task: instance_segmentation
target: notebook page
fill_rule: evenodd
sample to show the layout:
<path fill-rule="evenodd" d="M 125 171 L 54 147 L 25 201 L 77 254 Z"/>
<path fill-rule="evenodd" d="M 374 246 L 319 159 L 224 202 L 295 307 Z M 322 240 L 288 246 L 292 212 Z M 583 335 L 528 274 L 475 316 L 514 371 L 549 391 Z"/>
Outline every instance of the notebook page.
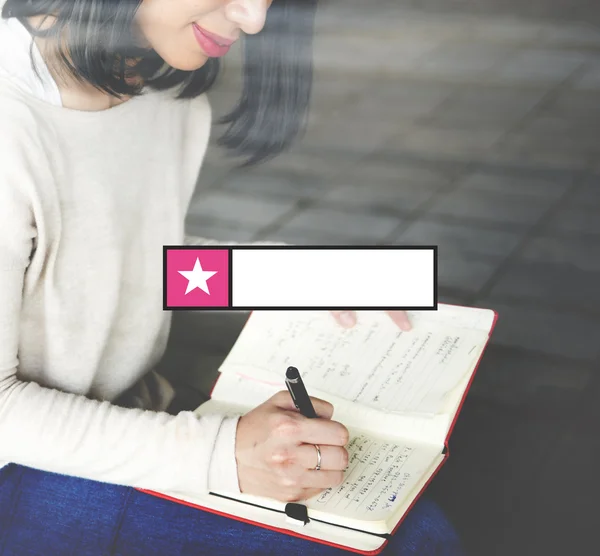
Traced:
<path fill-rule="evenodd" d="M 470 370 L 482 351 L 488 336 L 487 332 L 443 324 L 432 318 L 413 318 L 413 331 L 405 332 L 400 331 L 385 314 L 377 312 L 361 314 L 358 324 L 350 330 L 341 329 L 327 312 L 266 312 L 255 312 L 221 368 L 224 373 L 237 372 L 260 376 L 262 380 L 280 382 L 285 369 L 291 364 L 298 367 L 308 388 L 317 389 L 348 401 L 361 404 L 381 411 L 433 415 L 444 412 L 446 399 Z"/>
<path fill-rule="evenodd" d="M 427 418 L 414 417 L 410 415 L 388 413 L 385 417 L 377 410 L 361 405 L 357 405 L 315 388 L 309 391 L 312 396 L 329 401 L 334 407 L 333 419 L 342 423 L 349 428 L 359 428 L 365 431 L 373 431 L 391 438 L 399 438 L 438 445 L 440 451 L 451 421 L 449 415 L 439 415 Z M 252 377 L 231 372 L 221 375 L 213 391 L 211 400 L 204 403 L 197 411 L 199 415 L 208 412 L 236 415 L 244 414 L 262 403 L 281 390 L 287 390 L 282 377 L 279 382 L 264 382 L 255 373 Z"/>
<path fill-rule="evenodd" d="M 382 440 L 358 433 L 352 436 L 347 448 L 349 453 L 349 464 L 345 474 L 344 482 L 336 488 L 328 489 L 307 502 L 307 507 L 312 510 L 355 520 L 374 521 L 384 521 L 394 514 L 398 508 L 404 504 L 433 462 L 440 454 L 439 449 L 433 446 L 408 442 Z"/>
<path fill-rule="evenodd" d="M 211 494 L 194 494 L 174 492 L 163 493 L 177 501 L 183 501 L 204 509 L 207 508 L 230 516 L 264 525 L 273 528 L 285 529 L 306 536 L 336 544 L 349 548 L 369 552 L 377 550 L 385 542 L 384 538 L 344 528 L 337 527 L 329 522 L 323 523 L 313 520 L 306 526 L 291 522 L 283 513 L 285 505 L 281 503 L 272 504 L 262 498 L 248 497 L 243 496 L 238 499 L 225 498 Z M 263 507 L 256 507 L 252 505 L 240 503 L 240 501 L 246 501 Z M 271 511 L 262 508 L 271 508 L 277 511 Z"/>
<path fill-rule="evenodd" d="M 486 332 L 490 331 L 494 321 L 495 315 L 493 310 L 443 304 L 439 304 L 436 312 L 412 311 L 407 312 L 409 318 L 413 324 L 419 322 L 433 319 L 437 322 L 446 324 L 462 328 L 476 329 Z"/>
<path fill-rule="evenodd" d="M 309 510 L 309 517 L 377 533 L 387 533 L 389 524 L 385 522 L 397 514 L 414 496 L 418 486 L 423 484 L 424 477 L 428 478 L 428 474 L 434 462 L 440 459 L 441 447 L 408 440 L 376 438 L 372 435 L 356 429 L 350 429 L 350 441 L 346 447 L 349 453 L 349 463 L 344 475 L 344 482 L 337 487 L 325 490 L 318 495 L 304 502 Z M 280 511 L 284 509 L 285 504 L 276 500 L 238 493 L 237 499 Z M 208 401 L 196 411 L 198 415 L 206 415 L 213 412 L 226 413 L 218 402 Z M 369 525 L 360 522 L 371 522 Z"/>

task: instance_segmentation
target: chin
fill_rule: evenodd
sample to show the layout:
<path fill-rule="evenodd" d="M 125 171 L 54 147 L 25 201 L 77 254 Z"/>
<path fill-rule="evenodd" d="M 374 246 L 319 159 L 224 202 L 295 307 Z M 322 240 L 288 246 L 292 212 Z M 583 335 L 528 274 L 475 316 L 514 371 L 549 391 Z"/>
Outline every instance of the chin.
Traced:
<path fill-rule="evenodd" d="M 161 56 L 167 64 L 175 69 L 182 71 L 194 71 L 199 69 L 205 65 L 209 58 L 203 53 L 192 55 L 167 55 Z"/>

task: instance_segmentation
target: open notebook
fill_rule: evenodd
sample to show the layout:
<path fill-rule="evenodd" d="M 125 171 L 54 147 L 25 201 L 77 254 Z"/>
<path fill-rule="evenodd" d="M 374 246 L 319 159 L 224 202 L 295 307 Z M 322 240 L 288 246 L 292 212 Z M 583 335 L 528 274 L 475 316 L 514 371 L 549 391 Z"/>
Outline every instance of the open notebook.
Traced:
<path fill-rule="evenodd" d="M 383 312 L 360 312 L 358 325 L 348 331 L 338 326 L 328 312 L 286 311 L 268 311 L 254 312 L 220 369 L 221 374 L 213 390 L 211 399 L 197 410 L 198 415 L 212 413 L 244 414 L 284 388 L 285 371 L 291 364 L 299 369 L 309 394 L 330 401 L 335 407 L 333 419 L 343 423 L 351 432 L 348 447 L 350 461 L 342 484 L 301 503 L 307 510 L 306 516 L 297 516 L 298 506 L 263 498 L 219 492 L 194 497 L 179 493 L 150 493 L 263 526 L 366 554 L 375 554 L 383 549 L 387 541 L 448 455 L 447 440 L 496 320 L 496 314 L 491 310 L 439 305 L 437 312 L 409 312 L 413 328 L 410 332 L 401 332 Z"/>

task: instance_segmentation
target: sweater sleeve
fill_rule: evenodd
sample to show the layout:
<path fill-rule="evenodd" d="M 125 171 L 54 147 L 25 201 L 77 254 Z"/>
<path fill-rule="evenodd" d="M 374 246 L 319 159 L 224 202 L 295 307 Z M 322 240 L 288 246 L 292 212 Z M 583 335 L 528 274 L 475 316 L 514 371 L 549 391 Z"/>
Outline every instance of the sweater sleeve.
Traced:
<path fill-rule="evenodd" d="M 37 233 L 34 217 L 37 205 L 36 188 L 45 186 L 50 171 L 42 149 L 36 146 L 35 137 L 22 137 L 22 126 L 9 131 L 5 126 L 0 126 L 0 267 L 0 461 L 15 463 L 47 471 L 115 484 L 191 495 L 212 489 L 239 492 L 235 454 L 237 419 L 215 415 L 200 417 L 189 411 L 177 415 L 118 407 L 106 401 L 95 401 L 82 396 L 52 389 L 19 379 L 19 348 L 20 320 L 27 269 Z"/>

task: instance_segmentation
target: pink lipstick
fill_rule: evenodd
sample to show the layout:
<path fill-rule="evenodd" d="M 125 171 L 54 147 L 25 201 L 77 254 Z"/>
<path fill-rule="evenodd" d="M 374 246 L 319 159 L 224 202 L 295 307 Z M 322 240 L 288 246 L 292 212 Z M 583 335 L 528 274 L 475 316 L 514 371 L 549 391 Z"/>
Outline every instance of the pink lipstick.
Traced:
<path fill-rule="evenodd" d="M 235 40 L 225 38 L 210 32 L 202 28 L 196 24 L 193 24 L 194 34 L 202 50 L 210 57 L 221 57 L 227 54 Z"/>

